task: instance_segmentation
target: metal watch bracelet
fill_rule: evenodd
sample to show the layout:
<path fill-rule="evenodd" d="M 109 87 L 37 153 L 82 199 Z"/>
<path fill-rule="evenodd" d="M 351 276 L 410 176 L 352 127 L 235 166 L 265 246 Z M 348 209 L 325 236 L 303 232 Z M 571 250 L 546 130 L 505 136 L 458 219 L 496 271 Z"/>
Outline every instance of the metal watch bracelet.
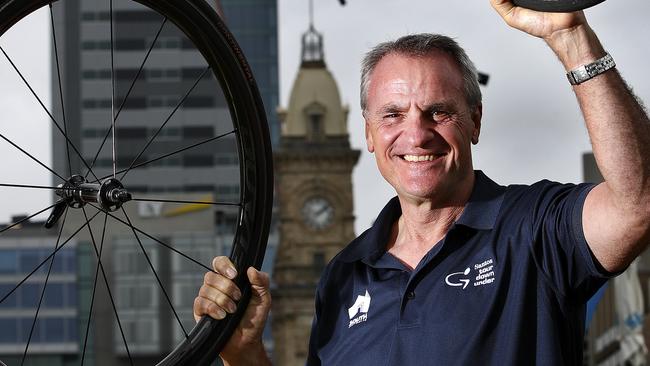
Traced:
<path fill-rule="evenodd" d="M 577 85 L 582 83 L 616 66 L 615 62 L 609 53 L 606 53 L 603 57 L 593 62 L 579 67 L 570 71 L 566 74 L 569 81 L 571 85 Z"/>

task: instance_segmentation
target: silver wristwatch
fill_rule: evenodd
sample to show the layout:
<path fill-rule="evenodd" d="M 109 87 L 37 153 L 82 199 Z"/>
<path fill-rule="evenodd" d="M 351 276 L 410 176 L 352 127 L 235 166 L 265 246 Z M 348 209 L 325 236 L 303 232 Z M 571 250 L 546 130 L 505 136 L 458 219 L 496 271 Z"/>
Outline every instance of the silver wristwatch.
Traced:
<path fill-rule="evenodd" d="M 584 65 L 570 71 L 566 74 L 569 81 L 571 85 L 577 85 L 582 83 L 616 66 L 615 62 L 609 53 L 606 53 L 606 55 L 599 59 L 591 63 Z"/>

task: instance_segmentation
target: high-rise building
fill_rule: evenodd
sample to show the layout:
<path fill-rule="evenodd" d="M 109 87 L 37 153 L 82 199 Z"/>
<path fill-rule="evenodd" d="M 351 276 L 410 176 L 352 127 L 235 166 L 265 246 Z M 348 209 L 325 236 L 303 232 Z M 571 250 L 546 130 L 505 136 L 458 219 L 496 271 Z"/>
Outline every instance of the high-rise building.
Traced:
<path fill-rule="evenodd" d="M 75 174 L 85 175 L 89 181 L 110 176 L 116 170 L 129 170 L 121 181 L 134 196 L 173 200 L 238 202 L 240 186 L 239 161 L 227 104 L 204 59 L 175 25 L 135 1 L 123 0 L 67 0 L 52 3 L 56 47 L 52 47 L 52 115 L 61 122 L 69 140 L 77 147 L 85 163 L 70 150 L 62 133 L 52 130 L 52 169 L 67 178 Z M 102 229 L 103 214 L 92 220 L 92 232 L 86 228 L 74 234 L 87 221 L 81 210 L 69 210 L 61 240 L 75 234 L 54 262 L 52 279 L 48 282 L 46 296 L 55 290 L 40 312 L 30 351 L 31 361 L 51 365 L 78 364 L 83 353 L 86 365 L 129 365 L 128 353 L 138 362 L 153 364 L 176 345 L 194 324 L 191 308 L 206 269 L 160 246 L 155 238 L 208 266 L 214 254 L 228 254 L 238 216 L 236 206 L 201 206 L 157 201 L 125 203 L 126 216 L 116 211 L 115 216 L 154 237 L 136 234 L 124 223 L 109 217 L 105 235 Z M 275 107 L 278 103 L 277 10 L 276 0 L 224 0 L 221 4 L 226 21 L 250 63 L 264 102 L 273 141 L 278 142 L 279 130 Z M 28 273 L 27 266 L 48 257 L 57 241 L 57 229 L 44 230 L 42 222 L 32 222 L 28 228 L 0 240 L 0 297 L 10 286 L 11 281 Z M 0 305 L 0 359 L 11 363 L 21 358 L 29 322 L 43 278 L 42 268 L 29 282 Z M 277 230 L 272 226 L 263 270 L 271 272 L 277 241 Z M 97 265 L 97 252 L 102 245 L 101 266 Z M 202 143 L 197 148 L 182 150 L 192 143 Z M 227 135 L 206 144 L 202 142 L 223 134 Z M 102 271 L 111 287 L 108 295 Z M 115 117 L 115 131 L 111 131 L 111 116 Z M 151 274 L 150 266 L 159 270 L 157 276 Z M 129 167 L 150 161 L 136 170 Z M 112 308 L 119 309 L 119 323 Z M 85 174 L 91 164 L 93 173 Z M 170 310 L 169 302 L 178 310 Z"/>

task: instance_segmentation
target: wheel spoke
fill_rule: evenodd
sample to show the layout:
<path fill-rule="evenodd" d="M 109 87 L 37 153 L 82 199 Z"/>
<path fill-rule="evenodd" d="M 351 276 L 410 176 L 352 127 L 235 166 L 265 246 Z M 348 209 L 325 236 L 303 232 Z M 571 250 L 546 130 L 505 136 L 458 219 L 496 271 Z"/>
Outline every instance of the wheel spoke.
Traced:
<path fill-rule="evenodd" d="M 99 210 L 88 220 L 72 234 L 71 234 L 69 238 L 65 241 L 52 253 L 47 257 L 38 265 L 25 277 L 10 291 L 6 294 L 0 300 L 0 304 L 6 300 L 12 293 L 26 281 L 37 271 L 51 258 L 60 250 L 82 230 L 86 226 L 99 214 Z"/>
<path fill-rule="evenodd" d="M 109 11 L 110 21 L 110 48 L 111 70 L 111 118 L 112 144 L 112 156 L 113 174 L 113 178 L 115 178 L 116 172 L 116 152 L 115 129 L 115 109 L 114 111 L 115 103 L 115 76 L 114 53 L 114 37 L 113 24 L 114 26 L 113 17 L 113 0 L 110 0 L 110 7 Z"/>
<path fill-rule="evenodd" d="M 3 47 L 0 46 L 0 51 L 10 63 L 14 69 L 39 103 L 44 111 L 47 113 L 51 120 L 65 139 L 73 149 L 81 161 L 97 180 L 97 177 L 76 147 L 69 138 L 67 134 L 62 130 L 59 124 L 51 113 L 47 108 L 31 86 L 9 56 L 5 51 Z"/>
<path fill-rule="evenodd" d="M 23 365 L 29 348 L 38 317 L 49 279 L 54 262 L 56 257 L 54 254 L 51 259 L 45 281 L 42 289 L 37 308 L 31 327 L 26 346 L 25 347 L 21 362 L 21 366 Z M 58 247 L 65 222 L 67 215 L 67 207 L 66 207 L 61 225 L 58 234 L 55 246 L 55 252 Z"/>
<path fill-rule="evenodd" d="M 0 229 L 0 234 L 22 223 L 27 221 L 32 218 L 52 208 L 63 201 L 64 200 L 58 200 L 58 201 L 51 205 L 31 215 L 21 219 L 15 222 L 10 225 Z"/>
<path fill-rule="evenodd" d="M 106 132 L 104 137 L 90 165 L 92 167 L 93 167 L 103 147 L 112 131 L 114 126 L 132 91 L 145 65 L 147 60 L 155 45 L 168 19 L 165 17 L 157 32 L 155 37 L 148 50 L 135 76 L 132 81 L 128 90 L 125 96 L 121 102 L 120 106 L 114 118 L 114 121 Z M 85 178 L 87 178 L 89 171 L 85 173 Z"/>
<path fill-rule="evenodd" d="M 106 212 L 110 217 L 143 235 L 166 248 L 179 255 L 209 271 L 212 271 L 212 269 L 195 259 L 176 249 L 157 238 L 132 225 L 109 212 Z M 91 203 L 92 206 L 98 209 L 102 209 L 97 206 Z"/>
<path fill-rule="evenodd" d="M 86 330 L 84 338 L 83 349 L 81 360 L 81 365 L 83 365 L 86 351 L 90 325 L 92 316 L 96 291 L 97 283 L 99 272 L 99 259 L 98 261 L 94 277 L 93 288 L 88 316 L 88 319 L 86 325 Z M 101 242 L 100 241 L 99 258 L 101 259 L 103 248 L 106 227 L 108 215 L 105 213 L 104 218 L 105 216 L 103 227 Z"/>
<path fill-rule="evenodd" d="M 58 82 L 59 96 L 60 96 L 62 112 L 64 128 L 64 133 L 67 137 L 67 120 L 65 111 L 64 94 L 63 95 L 61 76 L 57 42 L 53 12 L 52 4 L 50 2 L 49 8 L 51 24 L 51 28 L 53 40 Z M 66 153 L 68 165 L 68 175 L 72 177 L 71 163 L 69 142 L 66 141 Z"/>
<path fill-rule="evenodd" d="M 117 172 L 118 174 L 121 173 L 126 172 L 130 169 L 132 170 L 149 164 L 156 161 L 172 156 L 202 145 L 225 137 L 232 134 L 236 133 L 237 129 L 229 132 L 216 136 L 210 138 L 191 145 L 187 146 L 166 154 L 160 156 L 134 165 L 127 169 L 123 169 Z M 107 175 L 93 182 L 99 181 L 110 177 L 112 175 Z"/>
<path fill-rule="evenodd" d="M 136 162 L 142 155 L 150 145 L 153 142 L 160 132 L 171 119 L 175 113 L 182 105 L 200 81 L 210 69 L 209 65 L 200 75 L 189 89 L 185 94 L 180 100 L 172 111 L 166 119 L 133 160 L 130 165 L 125 172 L 121 176 L 120 180 L 123 180 L 126 175 L 134 166 Z"/>
<path fill-rule="evenodd" d="M 204 201 L 182 200 L 175 200 L 155 198 L 132 198 L 131 201 L 155 202 L 177 203 L 181 204 L 182 203 L 202 205 L 207 205 L 228 206 L 232 206 L 241 207 L 241 203 L 218 202 L 216 201 Z"/>
<path fill-rule="evenodd" d="M 1 138 L 10 144 L 37 163 L 61 179 L 61 180 L 67 180 L 46 165 L 32 155 L 10 140 L 1 133 L 0 134 L 0 138 Z"/>
<path fill-rule="evenodd" d="M 128 346 L 123 329 L 116 306 L 114 300 L 114 298 L 111 292 L 107 277 L 102 263 L 100 254 L 97 247 L 90 225 L 88 225 L 89 232 L 95 253 L 98 261 L 98 265 L 100 268 L 113 310 L 117 321 L 118 325 L 126 350 L 129 360 L 132 366 L 133 366 L 133 362 Z M 85 207 L 82 207 L 83 214 L 88 222 L 88 217 L 86 212 Z M 99 213 L 102 211 L 98 211 L 95 215 Z"/>
<path fill-rule="evenodd" d="M 124 207 L 121 207 L 123 213 L 128 223 L 128 225 L 131 229 L 154 275 L 175 317 L 184 334 L 186 339 L 188 338 L 188 334 L 183 325 L 172 303 L 170 298 L 161 281 L 141 241 L 135 229 L 132 224 L 130 219 L 125 210 Z"/>

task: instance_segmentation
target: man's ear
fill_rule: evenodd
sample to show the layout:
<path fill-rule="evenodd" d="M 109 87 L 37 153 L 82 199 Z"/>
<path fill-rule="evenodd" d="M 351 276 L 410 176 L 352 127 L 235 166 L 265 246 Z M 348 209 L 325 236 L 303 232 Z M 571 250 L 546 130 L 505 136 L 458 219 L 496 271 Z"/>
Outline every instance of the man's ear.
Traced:
<path fill-rule="evenodd" d="M 370 131 L 370 127 L 369 123 L 370 123 L 365 117 L 365 134 L 367 146 L 367 150 L 371 153 L 374 153 L 374 144 L 371 132 Z"/>
<path fill-rule="evenodd" d="M 478 144 L 481 126 L 482 112 L 482 103 L 479 103 L 474 109 L 471 116 L 474 126 L 472 134 L 471 142 L 475 145 Z"/>

